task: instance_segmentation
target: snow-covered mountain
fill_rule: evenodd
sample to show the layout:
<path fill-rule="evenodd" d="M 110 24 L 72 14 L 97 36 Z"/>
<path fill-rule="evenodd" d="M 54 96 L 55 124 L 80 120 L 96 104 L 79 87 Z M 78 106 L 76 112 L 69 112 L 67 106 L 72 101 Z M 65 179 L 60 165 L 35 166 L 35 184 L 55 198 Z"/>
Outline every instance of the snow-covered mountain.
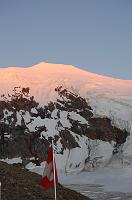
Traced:
<path fill-rule="evenodd" d="M 53 64 L 45 63 L 26 68 L 19 68 L 15 67 L 7 68 L 0 68 L 0 114 L 1 136 L 1 157 L 22 157 L 24 159 L 38 156 L 40 161 L 46 158 L 47 150 L 52 137 L 54 140 L 58 168 L 62 170 L 68 171 L 85 169 L 90 170 L 102 166 L 110 165 L 115 166 L 127 165 L 131 164 L 132 158 L 132 139 L 131 135 L 132 113 L 132 80 L 121 80 L 94 74 L 79 69 L 70 65 Z"/>

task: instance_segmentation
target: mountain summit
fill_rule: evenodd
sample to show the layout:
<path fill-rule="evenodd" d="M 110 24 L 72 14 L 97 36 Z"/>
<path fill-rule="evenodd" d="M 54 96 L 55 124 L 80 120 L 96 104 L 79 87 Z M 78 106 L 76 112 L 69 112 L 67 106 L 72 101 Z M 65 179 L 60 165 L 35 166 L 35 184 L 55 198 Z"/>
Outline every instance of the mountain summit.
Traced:
<path fill-rule="evenodd" d="M 0 84 L 1 88 L 0 89 L 0 94 L 7 93 L 17 86 L 25 87 L 29 87 L 32 94 L 36 97 L 37 101 L 43 104 L 55 99 L 54 93 L 53 92 L 55 87 L 62 85 L 64 87 L 69 88 L 82 95 L 87 98 L 92 95 L 95 96 L 101 95 L 112 98 L 115 98 L 131 102 L 132 92 L 132 81 L 116 79 L 95 74 L 82 70 L 71 65 L 55 64 L 45 63 L 41 63 L 31 67 L 23 68 L 19 67 L 4 68 L 0 68 L 0 77 L 1 75 Z"/>

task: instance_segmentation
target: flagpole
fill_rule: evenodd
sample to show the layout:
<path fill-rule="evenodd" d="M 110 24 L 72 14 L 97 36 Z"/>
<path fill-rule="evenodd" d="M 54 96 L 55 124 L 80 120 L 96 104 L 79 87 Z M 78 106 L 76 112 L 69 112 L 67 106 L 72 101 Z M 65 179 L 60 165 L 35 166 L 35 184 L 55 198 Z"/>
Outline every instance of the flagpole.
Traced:
<path fill-rule="evenodd" d="M 56 195 L 56 174 L 55 165 L 55 161 L 54 148 L 53 140 L 52 138 L 52 143 L 53 157 L 53 165 L 54 179 L 54 190 L 55 196 L 55 200 L 57 200 Z"/>

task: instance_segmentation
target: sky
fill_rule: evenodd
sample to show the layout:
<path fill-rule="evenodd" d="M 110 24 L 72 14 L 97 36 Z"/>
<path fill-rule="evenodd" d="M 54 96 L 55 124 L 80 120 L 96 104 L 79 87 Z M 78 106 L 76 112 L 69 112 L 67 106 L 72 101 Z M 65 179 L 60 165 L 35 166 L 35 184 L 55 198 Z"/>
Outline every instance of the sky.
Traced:
<path fill-rule="evenodd" d="M 54 63 L 72 64 L 73 65 L 91 72 L 123 79 L 132 79 L 132 0 L 0 0 L 0 67 L 13 66 L 17 66 L 26 67 L 44 61 Z"/>

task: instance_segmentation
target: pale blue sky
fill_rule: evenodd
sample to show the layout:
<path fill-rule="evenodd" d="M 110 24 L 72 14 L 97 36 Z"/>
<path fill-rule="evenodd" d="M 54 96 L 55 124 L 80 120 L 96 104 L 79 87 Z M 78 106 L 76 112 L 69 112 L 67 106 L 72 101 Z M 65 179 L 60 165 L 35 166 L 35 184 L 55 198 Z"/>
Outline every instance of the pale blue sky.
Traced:
<path fill-rule="evenodd" d="M 50 62 L 57 63 L 72 64 L 86 70 L 100 74 L 127 79 L 132 79 L 132 0 L 0 0 L 0 67 L 11 66 L 29 66 L 45 60 Z"/>

